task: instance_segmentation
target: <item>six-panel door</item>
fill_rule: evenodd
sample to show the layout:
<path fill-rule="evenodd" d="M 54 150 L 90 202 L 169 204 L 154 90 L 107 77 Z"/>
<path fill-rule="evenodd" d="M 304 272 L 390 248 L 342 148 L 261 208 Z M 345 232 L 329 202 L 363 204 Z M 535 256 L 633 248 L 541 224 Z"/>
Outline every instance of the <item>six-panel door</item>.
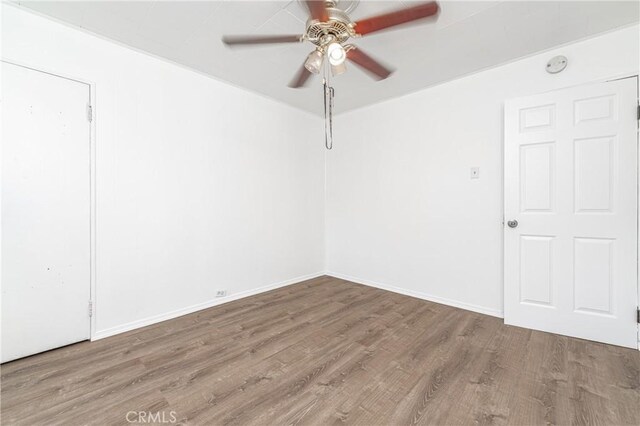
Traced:
<path fill-rule="evenodd" d="M 637 281 L 637 85 L 635 77 L 621 80 L 572 88 L 509 101 L 505 105 L 505 220 L 518 220 L 518 227 L 505 227 L 505 323 L 629 347 L 637 348 L 637 328 L 635 316 L 638 298 Z"/>

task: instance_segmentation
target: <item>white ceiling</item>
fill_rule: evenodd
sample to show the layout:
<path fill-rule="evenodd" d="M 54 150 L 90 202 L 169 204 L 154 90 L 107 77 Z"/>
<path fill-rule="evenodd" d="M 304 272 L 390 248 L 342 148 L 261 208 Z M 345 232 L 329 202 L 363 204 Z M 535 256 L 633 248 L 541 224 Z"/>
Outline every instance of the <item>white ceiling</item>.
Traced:
<path fill-rule="evenodd" d="M 558 1 L 552 2 L 526 1 L 441 1 L 441 13 L 437 22 L 379 33 L 358 39 L 355 43 L 382 62 L 395 67 L 396 71 L 388 80 L 377 82 L 354 66 L 332 81 L 336 91 L 336 110 L 340 112 L 399 96 L 565 43 L 638 22 L 639 1 Z M 301 34 L 304 30 L 306 14 L 297 0 L 277 1 L 226 1 L 14 1 L 23 6 L 128 45 L 314 113 L 322 113 L 320 78 L 316 77 L 305 89 L 291 89 L 286 86 L 313 47 L 309 43 L 302 44 L 229 49 L 220 42 L 222 34 Z M 410 1 L 361 1 L 351 15 L 354 20 L 408 5 Z"/>

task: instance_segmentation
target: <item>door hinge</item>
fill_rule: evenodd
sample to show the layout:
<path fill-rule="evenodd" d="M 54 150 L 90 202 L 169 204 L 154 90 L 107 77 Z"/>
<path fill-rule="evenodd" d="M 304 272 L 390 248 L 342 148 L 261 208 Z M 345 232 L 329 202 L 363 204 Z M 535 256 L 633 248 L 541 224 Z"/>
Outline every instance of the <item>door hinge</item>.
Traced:
<path fill-rule="evenodd" d="M 93 315 L 93 305 L 92 301 L 89 301 L 88 305 L 88 309 L 89 317 L 92 317 Z"/>
<path fill-rule="evenodd" d="M 92 122 L 93 120 L 93 110 L 92 105 L 87 104 L 87 118 L 89 122 Z"/>
<path fill-rule="evenodd" d="M 637 310 L 637 323 L 640 324 L 640 306 Z"/>

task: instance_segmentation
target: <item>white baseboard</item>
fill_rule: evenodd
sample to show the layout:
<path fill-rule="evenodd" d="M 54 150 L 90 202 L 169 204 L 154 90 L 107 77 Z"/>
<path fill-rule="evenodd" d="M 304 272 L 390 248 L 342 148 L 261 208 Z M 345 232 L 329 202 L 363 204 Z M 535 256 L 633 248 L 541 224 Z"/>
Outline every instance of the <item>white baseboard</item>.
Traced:
<path fill-rule="evenodd" d="M 275 289 L 325 275 L 323 271 L 294 278 L 277 283 L 238 293 L 224 297 L 218 298 L 169 312 L 138 320 L 103 330 L 97 331 L 91 338 L 92 341 L 101 339 L 140 328 L 185 315 L 215 306 Z"/>
<path fill-rule="evenodd" d="M 441 297 L 389 285 L 362 279 L 339 273 L 326 271 L 326 275 L 342 279 L 356 283 L 413 297 L 433 302 L 484 314 L 500 318 L 504 318 L 503 311 L 484 307 Z"/>
<path fill-rule="evenodd" d="M 496 310 L 427 294 L 359 278 L 339 273 L 323 271 L 291 279 L 224 297 L 215 299 L 169 312 L 145 318 L 96 332 L 92 337 L 92 341 L 101 339 L 137 329 L 199 311 L 205 309 L 286 286 L 325 275 L 331 276 L 356 283 L 413 297 L 496 317 L 503 318 L 503 311 Z"/>

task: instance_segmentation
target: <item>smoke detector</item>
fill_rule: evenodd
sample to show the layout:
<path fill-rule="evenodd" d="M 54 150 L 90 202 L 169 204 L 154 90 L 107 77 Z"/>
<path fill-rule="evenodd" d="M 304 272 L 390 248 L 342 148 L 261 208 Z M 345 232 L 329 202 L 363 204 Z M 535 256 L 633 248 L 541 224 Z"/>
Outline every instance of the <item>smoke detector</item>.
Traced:
<path fill-rule="evenodd" d="M 564 56 L 560 55 L 552 58 L 547 62 L 546 67 L 546 71 L 551 74 L 556 74 L 564 70 L 568 63 L 568 59 Z"/>

